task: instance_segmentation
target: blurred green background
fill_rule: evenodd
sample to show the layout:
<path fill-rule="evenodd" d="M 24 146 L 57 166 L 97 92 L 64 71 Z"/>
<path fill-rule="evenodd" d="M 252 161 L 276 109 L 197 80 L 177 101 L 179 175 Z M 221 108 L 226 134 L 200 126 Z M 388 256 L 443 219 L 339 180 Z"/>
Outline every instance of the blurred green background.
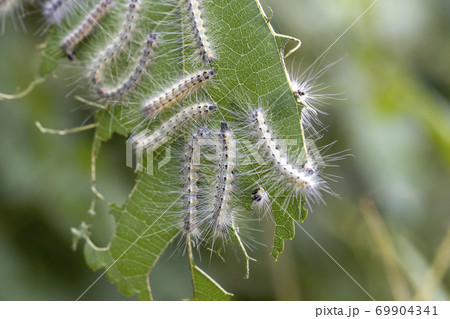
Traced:
<path fill-rule="evenodd" d="M 353 156 L 342 161 L 339 168 L 331 168 L 326 172 L 342 177 L 331 186 L 341 197 L 325 196 L 326 205 L 314 205 L 313 210 L 277 262 L 269 256 L 272 232 L 268 221 L 262 223 L 264 231 L 256 238 L 270 247 L 259 245 L 252 254 L 259 262 L 251 264 L 251 279 L 243 280 L 243 264 L 230 253 L 226 262 L 201 260 L 206 271 L 239 300 L 371 300 L 363 288 L 376 300 L 426 299 L 449 300 L 450 276 L 447 270 L 450 260 L 450 2 L 445 0 L 427 1 L 414 0 L 404 1 L 380 0 L 328 51 L 323 63 L 328 64 L 344 58 L 324 75 L 323 82 L 329 86 L 327 93 L 342 93 L 342 99 L 322 108 L 329 116 L 320 116 L 328 130 L 319 145 L 339 141 L 330 152 L 350 149 Z M 76 87 L 76 71 L 61 65 L 57 73 L 21 100 L 0 100 L 0 300 L 75 300 L 100 274 L 87 269 L 80 249 L 72 252 L 70 227 L 77 227 L 83 219 L 92 225 L 93 241 L 102 247 L 113 233 L 114 219 L 108 214 L 105 202 L 98 202 L 95 218 L 87 214 L 93 197 L 90 188 L 90 155 L 93 131 L 63 136 L 41 134 L 35 125 L 38 120 L 43 126 L 59 129 L 74 127 L 92 122 L 92 111 L 74 98 L 72 92 Z M 301 62 L 303 71 L 332 44 L 369 5 L 372 1 L 328 0 L 267 0 L 262 2 L 268 16 L 273 9 L 272 23 L 277 32 L 293 35 L 302 40 L 302 46 L 286 63 L 296 73 Z M 39 61 L 38 45 L 46 40 L 33 34 L 42 23 L 36 13 L 25 17 L 26 33 L 7 19 L 4 33 L 0 38 L 0 93 L 14 93 L 18 87 L 24 88 L 34 79 Z M 103 147 L 98 164 L 98 187 L 109 200 L 121 204 L 133 185 L 133 170 L 125 165 L 125 138 L 116 137 Z M 189 298 L 191 292 L 186 258 L 168 251 L 151 274 L 154 298 L 159 300 Z M 82 298 L 96 300 L 128 300 L 103 276 Z"/>

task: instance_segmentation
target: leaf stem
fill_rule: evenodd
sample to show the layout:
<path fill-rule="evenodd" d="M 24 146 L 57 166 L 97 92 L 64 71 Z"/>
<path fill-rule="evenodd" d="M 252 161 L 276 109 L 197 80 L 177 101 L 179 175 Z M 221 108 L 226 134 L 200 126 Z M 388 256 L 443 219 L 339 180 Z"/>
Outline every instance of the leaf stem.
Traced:
<path fill-rule="evenodd" d="M 249 273 L 250 269 L 249 265 L 249 261 L 255 261 L 257 260 L 249 256 L 241 239 L 238 233 L 238 231 L 234 224 L 234 220 L 231 226 L 231 227 L 237 239 L 243 253 L 245 257 L 246 261 L 246 274 L 244 278 L 244 279 L 248 279 L 249 277 Z"/>
<path fill-rule="evenodd" d="M 40 131 L 41 132 L 45 134 L 61 135 L 65 135 L 79 132 L 84 131 L 98 127 L 100 125 L 97 123 L 95 123 L 79 127 L 69 129 L 59 130 L 45 128 L 41 125 L 39 121 L 35 122 L 35 124 Z"/>
<path fill-rule="evenodd" d="M 9 100 L 18 99 L 24 97 L 32 91 L 36 85 L 41 83 L 45 81 L 45 79 L 43 78 L 38 78 L 29 84 L 29 85 L 26 89 L 22 91 L 15 94 L 8 94 L 0 93 L 0 100 L 4 100 L 2 99 Z"/>
<path fill-rule="evenodd" d="M 81 102 L 86 104 L 103 110 L 107 110 L 107 107 L 98 103 L 93 102 L 83 98 L 79 96 L 75 96 L 75 99 Z"/>

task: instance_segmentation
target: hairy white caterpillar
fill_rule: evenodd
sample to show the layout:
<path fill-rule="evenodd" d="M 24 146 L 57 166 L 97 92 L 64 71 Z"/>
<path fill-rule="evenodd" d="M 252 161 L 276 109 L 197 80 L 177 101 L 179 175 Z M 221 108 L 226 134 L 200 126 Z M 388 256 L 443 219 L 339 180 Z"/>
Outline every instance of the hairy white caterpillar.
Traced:
<path fill-rule="evenodd" d="M 43 14 L 48 24 L 59 24 L 66 16 L 74 4 L 74 0 L 48 0 L 43 5 Z"/>
<path fill-rule="evenodd" d="M 214 60 L 214 56 L 211 47 L 211 45 L 206 35 L 206 31 L 204 26 L 204 22 L 201 16 L 202 14 L 200 7 L 200 1 L 196 0 L 187 0 L 187 6 L 189 14 L 189 17 L 191 21 L 191 25 L 198 47 L 200 55 L 204 62 L 209 63 Z"/>
<path fill-rule="evenodd" d="M 19 0 L 0 0 L 0 16 L 4 16 L 11 12 L 19 5 L 21 1 Z"/>
<path fill-rule="evenodd" d="M 213 234 L 216 236 L 220 235 L 226 237 L 233 222 L 233 212 L 230 207 L 230 201 L 232 197 L 233 185 L 235 176 L 236 158 L 236 141 L 232 132 L 229 128 L 227 123 L 223 120 L 218 136 L 219 144 L 218 146 L 219 150 L 218 169 L 215 199 L 211 215 L 211 225 Z"/>
<path fill-rule="evenodd" d="M 186 107 L 162 124 L 161 127 L 148 136 L 145 131 L 144 131 L 131 138 L 131 142 L 136 148 L 138 155 L 142 155 L 144 151 L 153 151 L 157 149 L 168 141 L 170 137 L 171 137 L 180 130 L 184 128 L 190 122 L 196 118 L 212 113 L 216 111 L 216 105 L 205 103 L 197 104 Z"/>
<path fill-rule="evenodd" d="M 198 195 L 199 189 L 198 185 L 201 154 L 201 148 L 208 137 L 209 131 L 206 127 L 198 130 L 196 134 L 193 135 L 191 140 L 187 147 L 186 157 L 185 172 L 184 179 L 185 177 L 184 202 L 185 209 L 183 213 L 183 231 L 188 240 L 192 239 L 196 240 L 200 234 L 200 228 L 199 230 L 200 222 L 197 206 L 198 206 Z"/>
<path fill-rule="evenodd" d="M 139 16 L 140 6 L 140 0 L 129 0 L 122 24 L 119 32 L 112 41 L 105 49 L 100 52 L 97 57 L 92 62 L 90 75 L 91 81 L 94 86 L 100 84 L 103 80 L 105 70 L 115 58 L 116 59 L 132 40 L 136 29 Z"/>
<path fill-rule="evenodd" d="M 89 35 L 93 32 L 98 23 L 105 15 L 109 10 L 113 4 L 113 0 L 101 0 L 90 12 L 86 18 L 78 25 L 75 30 L 65 37 L 61 43 L 61 48 L 66 54 L 69 60 L 73 60 L 74 56 L 74 50 L 77 45 Z"/>
<path fill-rule="evenodd" d="M 213 69 L 209 70 L 203 70 L 195 74 L 189 76 L 183 79 L 179 82 L 173 85 L 169 90 L 165 91 L 158 96 L 152 99 L 145 102 L 142 107 L 142 111 L 146 117 L 153 118 L 165 109 L 184 98 L 190 93 L 195 90 L 205 85 L 211 81 L 216 75 Z"/>
<path fill-rule="evenodd" d="M 1 15 L 5 15 L 12 11 L 19 3 L 21 1 L 15 0 L 0 0 L 0 11 Z"/>
<path fill-rule="evenodd" d="M 296 167 L 290 163 L 286 155 L 279 149 L 277 141 L 266 123 L 266 119 L 261 108 L 251 112 L 250 118 L 254 131 L 262 144 L 263 151 L 272 163 L 277 172 L 281 175 L 282 179 L 288 182 L 296 193 L 299 194 L 304 193 L 308 195 L 317 196 L 319 188 L 321 187 L 321 179 L 319 179 L 313 165 L 307 161 L 301 168 Z"/>
<path fill-rule="evenodd" d="M 267 214 L 271 212 L 271 204 L 269 195 L 265 189 L 261 187 L 259 187 L 253 191 L 251 197 L 253 201 L 252 205 L 252 209 L 261 216 L 263 217 L 267 215 Z"/>
<path fill-rule="evenodd" d="M 6 16 L 10 16 L 12 20 L 15 30 L 17 26 L 15 18 L 17 18 L 12 14 L 16 11 L 17 15 L 16 15 L 19 22 L 24 30 L 25 30 L 25 26 L 22 20 L 23 15 L 24 17 L 24 12 L 22 0 L 0 0 L 0 17 L 2 25 L 1 32 L 2 35 L 5 29 L 6 20 Z"/>
<path fill-rule="evenodd" d="M 324 67 L 320 68 L 321 61 L 318 66 L 312 65 L 302 74 L 299 76 L 289 76 L 289 81 L 291 89 L 298 103 L 303 104 L 302 113 L 302 123 L 307 129 L 311 129 L 313 133 L 317 134 L 318 133 L 313 126 L 313 122 L 321 126 L 323 125 L 318 118 L 318 113 L 325 113 L 318 108 L 324 105 L 329 104 L 329 100 L 338 100 L 340 95 L 335 93 L 327 93 L 323 92 L 329 87 L 319 81 L 322 76 L 333 66 L 341 60 L 336 61 L 336 62 L 329 64 Z"/>
<path fill-rule="evenodd" d="M 106 99 L 117 99 L 128 93 L 132 88 L 136 86 L 142 75 L 144 73 L 151 61 L 151 59 L 154 53 L 154 49 L 157 44 L 158 34 L 154 33 L 151 33 L 148 38 L 142 52 L 137 64 L 132 71 L 128 76 L 119 86 L 113 87 L 101 86 L 97 88 L 97 92 L 100 97 Z"/>

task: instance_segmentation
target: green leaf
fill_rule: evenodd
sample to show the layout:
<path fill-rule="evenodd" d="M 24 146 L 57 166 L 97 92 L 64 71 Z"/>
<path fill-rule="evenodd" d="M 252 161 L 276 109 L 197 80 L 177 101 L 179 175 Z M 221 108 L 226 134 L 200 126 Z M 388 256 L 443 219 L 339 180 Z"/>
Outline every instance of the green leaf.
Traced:
<path fill-rule="evenodd" d="M 53 35 L 55 34 L 55 30 L 53 27 L 48 30 L 49 39 L 50 39 L 48 43 L 46 43 L 42 53 L 41 61 L 39 69 L 38 74 L 42 77 L 52 72 L 56 69 L 59 59 L 63 56 L 62 51 L 58 44 L 59 43 L 52 43 L 52 39 L 54 41 L 57 39 Z"/>
<path fill-rule="evenodd" d="M 210 1 L 204 0 L 202 4 L 206 28 L 217 54 L 217 59 L 212 63 L 217 77 L 213 84 L 206 86 L 204 95 L 218 105 L 219 111 L 208 120 L 212 127 L 217 127 L 222 120 L 226 120 L 239 140 L 251 139 L 247 124 L 235 114 L 248 112 L 249 105 L 263 107 L 279 139 L 292 139 L 298 142 L 296 146 L 298 150 L 303 147 L 300 120 L 300 110 L 290 89 L 280 49 L 286 41 L 282 36 L 275 34 L 262 13 L 258 2 L 253 0 L 238 0 Z M 117 284 L 120 291 L 127 296 L 137 295 L 142 300 L 152 299 L 149 278 L 149 273 L 168 246 L 179 234 L 180 217 L 183 210 L 181 196 L 183 185 L 179 173 L 182 166 L 182 156 L 178 156 L 161 169 L 154 168 L 152 174 L 139 173 L 134 187 L 125 203 L 121 207 L 111 204 L 111 211 L 116 221 L 116 230 L 110 244 L 105 248 L 98 248 L 88 239 L 85 245 L 85 255 L 88 265 L 94 269 L 106 268 L 109 281 Z M 150 6 L 143 4 L 141 12 L 147 19 L 139 24 L 142 40 L 149 31 L 162 33 L 163 39 L 157 48 L 155 61 L 149 69 L 150 76 L 143 79 L 139 88 L 120 103 L 110 105 L 98 111 L 95 118 L 98 124 L 92 155 L 97 156 L 102 142 L 108 141 L 114 133 L 126 136 L 136 131 L 136 124 L 142 121 L 138 108 L 143 98 L 153 96 L 164 89 L 171 78 L 209 67 L 199 63 L 193 46 L 185 43 L 185 39 L 193 41 L 183 0 L 173 7 L 167 6 L 165 0 L 157 0 Z M 276 260 L 284 248 L 284 240 L 293 238 L 295 233 L 294 221 L 305 219 L 307 212 L 302 208 L 299 215 L 299 198 L 291 200 L 286 208 L 284 196 L 271 203 L 276 226 L 272 254 Z M 191 263 L 194 294 L 193 300 L 228 300 L 231 296 L 202 271 Z M 63 29 L 51 34 L 41 67 L 41 74 L 51 72 L 54 68 L 53 62 L 60 53 L 59 43 L 68 30 Z M 95 56 L 94 48 L 100 48 L 111 40 L 97 29 L 76 51 L 79 59 L 89 66 L 89 56 Z M 244 190 L 264 182 L 264 177 L 257 173 L 244 173 L 255 169 L 254 163 L 239 167 L 238 184 Z M 102 28 L 110 34 L 115 34 L 122 14 L 121 10 L 115 10 L 100 23 Z M 251 216 L 248 208 L 251 204 L 250 192 L 236 192 L 238 199 L 246 209 L 245 216 Z M 111 73 L 127 72 L 130 68 L 128 57 L 122 57 L 117 64 L 117 70 Z M 154 156 L 154 162 L 159 163 L 163 159 L 166 150 L 163 146 Z M 247 261 L 251 260 L 238 236 L 238 228 L 235 228 L 235 235 Z M 183 145 L 175 142 L 171 153 L 183 153 Z M 174 113 L 170 110 L 162 115 L 162 121 Z M 133 45 L 129 52 L 139 52 L 139 45 Z M 156 121 L 150 125 L 150 129 L 160 125 L 161 121 Z M 81 13 L 73 22 L 83 19 Z M 245 156 L 250 156 L 241 144 Z M 261 185 L 268 189 L 271 185 Z"/>
<path fill-rule="evenodd" d="M 194 265 L 192 272 L 194 291 L 194 295 L 191 300 L 196 301 L 227 301 L 231 299 L 232 295 L 221 288 L 217 283 L 198 267 Z"/>
<path fill-rule="evenodd" d="M 300 221 L 301 222 L 303 223 L 306 219 L 308 215 L 308 211 L 305 207 L 306 203 L 306 198 L 303 197 L 301 203 Z"/>
<path fill-rule="evenodd" d="M 293 238 L 295 234 L 295 223 L 298 219 L 298 206 L 293 208 L 291 204 L 286 213 L 283 213 L 275 210 L 273 216 L 276 226 L 274 238 L 274 242 L 272 251 L 272 255 L 276 261 L 278 259 L 279 255 L 284 249 L 284 240 L 289 240 Z"/>

